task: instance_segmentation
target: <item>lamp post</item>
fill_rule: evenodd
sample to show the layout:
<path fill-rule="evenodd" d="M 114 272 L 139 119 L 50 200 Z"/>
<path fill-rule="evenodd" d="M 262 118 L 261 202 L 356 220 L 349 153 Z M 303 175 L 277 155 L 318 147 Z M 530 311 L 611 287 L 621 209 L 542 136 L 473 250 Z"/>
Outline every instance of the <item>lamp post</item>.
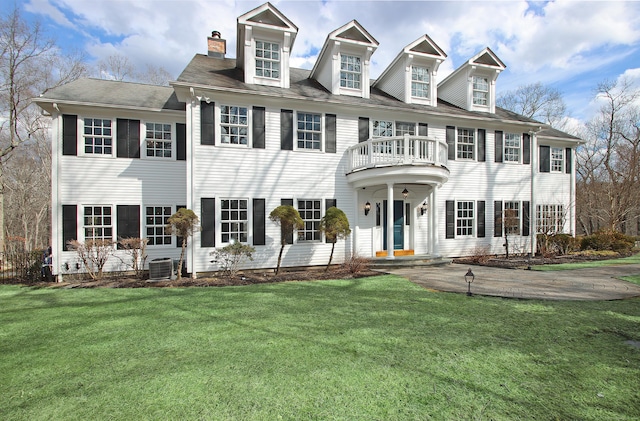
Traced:
<path fill-rule="evenodd" d="M 468 287 L 467 296 L 472 296 L 472 294 L 470 290 L 470 286 L 472 282 L 473 282 L 475 277 L 471 269 L 468 269 L 467 273 L 464 276 L 466 283 L 467 281 Z"/>

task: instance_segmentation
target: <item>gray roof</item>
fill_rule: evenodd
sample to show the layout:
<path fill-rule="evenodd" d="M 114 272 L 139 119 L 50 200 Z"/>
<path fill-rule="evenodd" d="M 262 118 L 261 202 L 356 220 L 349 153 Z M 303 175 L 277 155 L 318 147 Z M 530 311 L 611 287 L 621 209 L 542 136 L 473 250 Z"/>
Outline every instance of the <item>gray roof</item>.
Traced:
<path fill-rule="evenodd" d="M 367 106 L 376 108 L 406 110 L 428 114 L 448 115 L 499 122 L 509 121 L 531 125 L 545 126 L 544 124 L 534 120 L 496 106 L 496 114 L 468 111 L 440 99 L 437 107 L 417 104 L 407 104 L 395 98 L 376 88 L 370 88 L 370 99 L 343 95 L 333 95 L 315 80 L 309 78 L 311 71 L 297 68 L 290 68 L 290 88 L 286 89 L 259 85 L 245 84 L 243 70 L 237 68 L 235 59 L 219 59 L 200 54 L 196 54 L 177 79 L 177 83 L 181 84 L 228 89 L 249 94 L 260 94 L 281 98 L 322 100 L 339 104 L 359 106 Z M 562 137 L 574 138 L 565 133 Z"/>
<path fill-rule="evenodd" d="M 48 102 L 54 101 L 87 104 L 96 104 L 160 110 L 186 110 L 185 104 L 178 101 L 174 89 L 170 87 L 88 78 L 82 78 L 48 91 L 43 95 L 34 99 L 35 103 L 41 100 Z"/>

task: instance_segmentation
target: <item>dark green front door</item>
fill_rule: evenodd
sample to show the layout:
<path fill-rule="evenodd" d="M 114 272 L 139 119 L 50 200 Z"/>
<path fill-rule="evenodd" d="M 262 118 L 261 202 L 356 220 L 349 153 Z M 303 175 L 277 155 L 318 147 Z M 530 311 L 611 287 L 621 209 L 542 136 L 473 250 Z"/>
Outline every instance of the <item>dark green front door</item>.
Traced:
<path fill-rule="evenodd" d="M 394 241 L 394 250 L 400 250 L 404 249 L 404 202 L 401 200 L 394 200 L 393 205 L 393 218 L 394 222 L 393 227 Z M 385 199 L 383 206 L 383 249 L 387 251 L 387 231 L 388 233 L 387 218 L 388 204 Z"/>

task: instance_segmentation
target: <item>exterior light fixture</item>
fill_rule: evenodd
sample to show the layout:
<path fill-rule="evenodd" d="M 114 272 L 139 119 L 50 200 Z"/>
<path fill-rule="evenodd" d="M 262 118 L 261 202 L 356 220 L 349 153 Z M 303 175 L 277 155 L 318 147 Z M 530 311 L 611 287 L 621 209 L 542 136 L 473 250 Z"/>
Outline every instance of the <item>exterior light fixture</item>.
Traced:
<path fill-rule="evenodd" d="M 369 213 L 371 209 L 371 205 L 370 202 L 367 201 L 364 206 L 364 213 L 366 217 Z"/>
<path fill-rule="evenodd" d="M 406 188 L 406 186 L 402 192 L 402 196 L 403 194 L 404 199 L 407 199 L 409 192 Z"/>
<path fill-rule="evenodd" d="M 470 290 L 470 286 L 472 282 L 473 282 L 475 277 L 471 269 L 468 269 L 467 273 L 464 276 L 466 283 L 467 281 L 468 287 L 467 296 L 472 296 L 472 294 Z"/>
<path fill-rule="evenodd" d="M 426 201 L 426 199 L 420 207 L 421 216 L 422 215 L 423 215 L 427 212 L 428 208 L 428 206 Z"/>

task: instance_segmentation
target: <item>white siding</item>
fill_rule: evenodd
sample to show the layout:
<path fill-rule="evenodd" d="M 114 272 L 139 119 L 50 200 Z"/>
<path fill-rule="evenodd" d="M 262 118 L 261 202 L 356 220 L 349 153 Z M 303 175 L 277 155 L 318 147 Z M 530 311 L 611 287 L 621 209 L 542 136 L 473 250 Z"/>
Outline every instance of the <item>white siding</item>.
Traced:
<path fill-rule="evenodd" d="M 468 109 L 469 106 L 468 101 L 468 82 L 466 72 L 460 72 L 459 74 L 455 75 L 444 85 L 438 85 L 438 96 L 448 102 L 464 109 Z"/>
<path fill-rule="evenodd" d="M 378 88 L 401 101 L 405 101 L 405 85 L 406 73 L 404 67 L 401 63 L 404 60 L 399 60 L 389 71 L 386 78 L 377 85 Z"/>

